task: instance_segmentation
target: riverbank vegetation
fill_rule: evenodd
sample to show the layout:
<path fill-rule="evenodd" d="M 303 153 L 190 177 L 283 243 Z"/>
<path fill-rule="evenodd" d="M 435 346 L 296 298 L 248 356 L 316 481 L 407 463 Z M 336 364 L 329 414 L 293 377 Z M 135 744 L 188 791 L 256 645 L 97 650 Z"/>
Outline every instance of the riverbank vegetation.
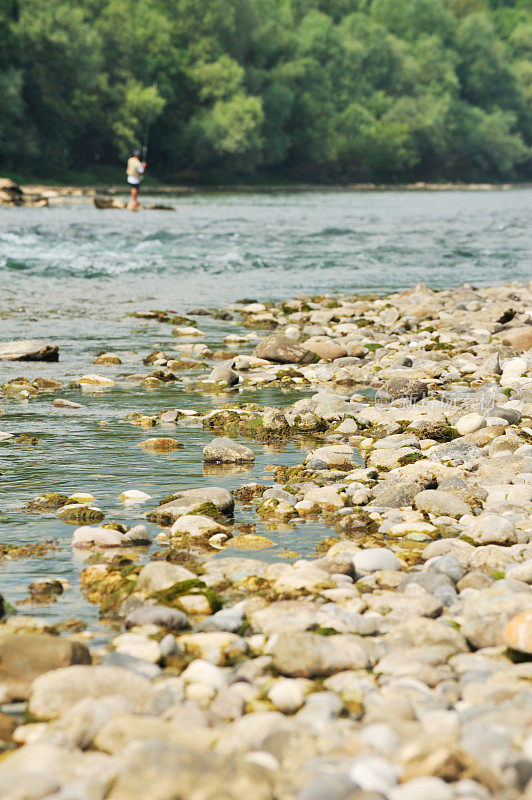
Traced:
<path fill-rule="evenodd" d="M 51 177 L 71 170 L 92 172 L 119 164 L 134 145 L 142 144 L 150 121 L 150 169 L 164 181 L 222 182 L 228 178 L 320 182 L 442 180 L 529 180 L 532 176 L 532 15 L 527 0 L 46 0 L 0 0 L 0 85 L 3 101 L 0 123 L 0 170 Z"/>

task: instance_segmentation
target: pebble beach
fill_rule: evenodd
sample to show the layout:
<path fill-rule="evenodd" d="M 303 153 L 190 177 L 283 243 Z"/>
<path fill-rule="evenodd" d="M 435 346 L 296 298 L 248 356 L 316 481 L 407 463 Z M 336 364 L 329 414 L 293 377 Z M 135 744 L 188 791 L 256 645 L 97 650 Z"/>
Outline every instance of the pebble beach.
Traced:
<path fill-rule="evenodd" d="M 126 323 L 154 334 L 162 346 L 147 348 L 130 327 L 130 341 L 80 357 L 67 372 L 60 372 L 64 348 L 60 337 L 1 342 L 0 446 L 3 475 L 44 446 L 58 463 L 70 464 L 69 435 L 48 440 L 42 419 L 62 420 L 71 436 L 91 410 L 90 430 L 76 456 L 97 464 L 99 480 L 57 473 L 51 483 L 39 472 L 39 494 L 26 478 L 6 519 L 20 535 L 0 544 L 0 575 L 17 574 L 17 584 L 4 584 L 0 633 L 0 796 L 14 800 L 237 800 L 512 800 L 532 798 L 532 513 L 532 285 L 518 280 L 504 285 L 433 289 L 423 283 L 385 296 L 366 293 L 300 294 L 272 303 L 251 296 L 216 307 L 154 308 L 134 304 Z M 43 577 L 40 566 L 61 558 L 70 570 Z M 120 456 L 134 454 L 136 472 L 120 473 Z M 209 332 L 214 321 L 220 334 L 215 344 Z M 59 523 L 62 536 L 46 536 Z M 30 563 L 32 578 L 20 585 Z"/>

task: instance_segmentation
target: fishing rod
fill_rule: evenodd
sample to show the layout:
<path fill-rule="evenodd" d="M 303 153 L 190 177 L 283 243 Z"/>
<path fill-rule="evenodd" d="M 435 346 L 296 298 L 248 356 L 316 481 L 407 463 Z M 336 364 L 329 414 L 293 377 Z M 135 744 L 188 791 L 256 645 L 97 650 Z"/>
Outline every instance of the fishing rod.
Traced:
<path fill-rule="evenodd" d="M 142 161 L 145 162 L 147 157 L 149 139 L 151 126 L 153 121 L 153 106 L 148 113 L 146 117 L 146 122 L 144 132 L 142 151 Z M 155 91 L 157 88 L 157 82 L 154 82 L 152 87 Z"/>

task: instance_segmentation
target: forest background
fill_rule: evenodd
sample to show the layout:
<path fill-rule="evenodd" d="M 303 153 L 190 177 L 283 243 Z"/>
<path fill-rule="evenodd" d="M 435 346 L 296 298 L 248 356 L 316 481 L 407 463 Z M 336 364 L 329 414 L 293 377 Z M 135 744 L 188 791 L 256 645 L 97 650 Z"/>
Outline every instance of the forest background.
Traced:
<path fill-rule="evenodd" d="M 113 175 L 133 147 L 142 144 L 150 120 L 149 167 L 162 180 L 178 182 L 401 182 L 417 180 L 491 181 L 532 179 L 532 10 L 529 0 L 0 0 L 0 174 L 48 177 L 85 173 L 102 178 Z"/>

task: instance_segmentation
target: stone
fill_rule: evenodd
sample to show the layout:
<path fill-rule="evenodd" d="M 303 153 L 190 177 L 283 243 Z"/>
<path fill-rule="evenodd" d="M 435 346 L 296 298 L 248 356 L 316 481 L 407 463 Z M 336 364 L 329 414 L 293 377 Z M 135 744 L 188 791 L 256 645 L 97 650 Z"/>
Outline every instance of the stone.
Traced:
<path fill-rule="evenodd" d="M 490 544 L 509 545 L 516 544 L 518 540 L 518 536 L 514 524 L 508 519 L 499 515 L 491 513 L 484 513 L 479 516 L 471 519 L 468 523 L 465 531 L 468 537 L 478 544 Z"/>
<path fill-rule="evenodd" d="M 57 362 L 59 359 L 59 349 L 57 345 L 53 345 L 39 340 L 20 340 L 0 343 L 0 360 L 19 361 L 38 361 Z"/>
<path fill-rule="evenodd" d="M 225 534 L 226 537 L 231 535 L 229 528 L 220 524 L 211 518 L 201 515 L 191 515 L 187 514 L 178 518 L 171 527 L 171 535 L 186 535 L 196 539 L 200 538 L 208 538 L 215 534 Z"/>
<path fill-rule="evenodd" d="M 52 405 L 57 408 L 76 409 L 85 407 L 81 404 L 61 398 L 57 398 L 53 401 Z"/>
<path fill-rule="evenodd" d="M 188 627 L 188 619 L 186 614 L 179 610 L 159 605 L 150 606 L 146 605 L 138 608 L 128 614 L 125 621 L 126 628 L 130 628 L 135 626 L 154 625 L 172 630 L 181 630 Z"/>
<path fill-rule="evenodd" d="M 401 378 L 392 378 L 384 383 L 383 391 L 394 399 L 403 398 L 411 399 L 412 402 L 417 402 L 428 394 L 428 387 L 425 382 L 417 379 L 405 377 Z"/>
<path fill-rule="evenodd" d="M 399 560 L 392 551 L 385 548 L 367 548 L 360 551 L 353 556 L 353 563 L 357 572 L 367 573 L 371 573 L 383 570 L 390 570 L 395 571 L 401 569 L 401 564 Z"/>
<path fill-rule="evenodd" d="M 137 490 L 128 490 L 119 494 L 119 499 L 123 501 L 128 505 L 134 505 L 143 503 L 147 500 L 151 499 L 151 495 L 141 491 Z"/>
<path fill-rule="evenodd" d="M 318 448 L 310 452 L 305 459 L 305 465 L 315 460 L 324 462 L 329 469 L 339 469 L 344 468 L 349 471 L 353 465 L 353 460 L 354 450 L 350 445 L 342 444 L 337 445 L 330 445 Z"/>
<path fill-rule="evenodd" d="M 247 643 L 243 638 L 233 633 L 222 631 L 213 631 L 211 632 L 198 632 L 182 634 L 178 639 L 178 646 L 198 659 L 203 659 L 218 665 L 222 665 L 235 659 L 240 658 L 246 653 L 248 648 Z"/>
<path fill-rule="evenodd" d="M 208 381 L 222 383 L 228 386 L 233 386 L 239 383 L 240 378 L 238 373 L 232 369 L 231 361 L 226 363 L 218 364 L 211 372 L 208 377 Z"/>
<path fill-rule="evenodd" d="M 210 442 L 203 450 L 203 461 L 206 463 L 239 463 L 252 464 L 255 460 L 255 454 L 249 447 L 225 437 L 217 437 Z"/>
<path fill-rule="evenodd" d="M 310 509 L 317 505 L 323 511 L 334 511 L 344 507 L 345 503 L 344 499 L 339 495 L 338 490 L 335 486 L 326 486 L 322 487 L 314 486 L 306 492 L 304 499 L 306 506 Z"/>
<path fill-rule="evenodd" d="M 504 634 L 506 626 L 512 618 L 524 612 L 532 610 L 532 595 L 519 592 L 500 594 L 495 583 L 495 587 L 478 591 L 469 599 L 465 601 L 462 612 L 462 622 L 461 629 L 463 634 L 474 648 L 479 648 L 499 646 L 505 643 Z"/>
<path fill-rule="evenodd" d="M 382 757 L 366 756 L 361 758 L 356 759 L 349 771 L 349 777 L 364 790 L 380 792 L 386 794 L 392 787 L 396 785 L 399 777 L 397 767 Z"/>
<path fill-rule="evenodd" d="M 454 796 L 452 787 L 440 778 L 431 776 L 413 778 L 398 786 L 391 788 L 388 793 L 389 800 L 430 800 L 453 800 Z"/>
<path fill-rule="evenodd" d="M 298 680 L 287 678 L 279 678 L 272 685 L 268 693 L 268 697 L 277 709 L 283 713 L 288 714 L 292 714 L 299 710 L 304 702 L 304 694 L 302 686 Z"/>
<path fill-rule="evenodd" d="M 274 334 L 261 340 L 255 348 L 254 353 L 257 357 L 277 363 L 286 364 L 294 363 L 299 364 L 308 364 L 313 360 L 314 355 L 311 351 L 295 342 L 287 337 L 280 334 Z"/>
<path fill-rule="evenodd" d="M 129 543 L 139 546 L 143 545 L 145 546 L 150 544 L 152 539 L 151 535 L 148 531 L 147 527 L 142 523 L 131 528 L 124 534 L 123 541 L 123 545 L 127 545 Z"/>
<path fill-rule="evenodd" d="M 340 774 L 325 774 L 317 777 L 297 794 L 296 800 L 350 800 L 357 795 L 354 794 L 358 786 L 348 776 Z"/>
<path fill-rule="evenodd" d="M 152 800 L 174 800 L 177 786 L 180 800 L 213 800 L 220 797 L 220 787 L 223 787 L 224 800 L 241 800 L 244 796 L 258 800 L 273 800 L 272 782 L 267 770 L 243 760 L 219 757 L 207 751 L 202 753 L 191 748 L 154 738 L 130 742 L 120 753 L 119 772 L 108 796 L 108 800 L 145 800 L 148 796 Z"/>
<path fill-rule="evenodd" d="M 342 345 L 332 340 L 320 341 L 309 341 L 303 342 L 302 346 L 318 356 L 322 360 L 331 361 L 348 356 L 347 355 L 347 349 Z"/>
<path fill-rule="evenodd" d="M 88 526 L 82 526 L 74 531 L 72 538 L 72 546 L 75 548 L 86 548 L 95 546 L 104 547 L 121 547 L 124 542 L 125 535 L 119 531 L 112 529 L 102 527 Z"/>
<path fill-rule="evenodd" d="M 306 632 L 282 633 L 276 637 L 270 648 L 274 668 L 283 675 L 291 677 L 303 677 L 307 678 L 324 677 L 348 669 L 365 669 L 369 664 L 368 657 L 360 642 L 359 638 L 353 635 L 345 634 L 325 637 L 318 634 Z"/>
<path fill-rule="evenodd" d="M 0 633 L 0 703 L 27 698 L 31 684 L 38 675 L 75 664 L 91 664 L 91 656 L 85 645 L 45 633 L 29 632 L 22 632 L 13 633 L 3 628 Z"/>
<path fill-rule="evenodd" d="M 76 703 L 85 698 L 98 698 L 114 695 L 120 696 L 130 701 L 135 711 L 142 711 L 152 697 L 152 689 L 149 680 L 128 670 L 113 666 L 73 666 L 50 671 L 37 677 L 31 685 L 28 709 L 36 719 L 48 720 L 62 716 Z"/>
<path fill-rule="evenodd" d="M 464 462 L 472 461 L 481 457 L 482 453 L 480 448 L 473 442 L 468 442 L 461 439 L 456 440 L 432 447 L 425 451 L 430 459 L 443 462 L 455 461 Z"/>
<path fill-rule="evenodd" d="M 161 658 L 161 652 L 158 643 L 154 640 L 142 635 L 134 633 L 126 632 L 114 638 L 111 645 L 115 648 L 115 652 L 125 654 L 137 659 L 146 661 L 155 664 L 159 662 Z"/>
<path fill-rule="evenodd" d="M 385 480 L 373 488 L 374 499 L 368 506 L 376 505 L 391 508 L 403 508 L 411 505 L 415 497 L 420 491 L 421 487 L 419 483 L 405 481 L 400 483 L 390 480 Z"/>
<path fill-rule="evenodd" d="M 510 648 L 532 656 L 532 608 L 511 618 L 504 629 L 504 643 Z"/>
<path fill-rule="evenodd" d="M 458 433 L 462 436 L 473 433 L 487 426 L 486 423 L 485 417 L 478 413 L 471 413 L 460 417 L 455 426 Z"/>
<path fill-rule="evenodd" d="M 140 442 L 137 446 L 140 447 L 148 452 L 157 453 L 165 453 L 174 451 L 183 447 L 183 445 L 177 440 L 170 437 L 160 437 L 158 438 L 151 438 Z"/>
<path fill-rule="evenodd" d="M 509 345 L 518 351 L 529 351 L 532 347 L 532 325 L 525 325 L 509 328 L 499 334 L 503 344 Z"/>
<path fill-rule="evenodd" d="M 429 489 L 419 492 L 414 499 L 414 504 L 416 508 L 422 511 L 430 513 L 436 516 L 448 516 L 458 518 L 471 512 L 470 507 L 462 500 L 450 493 L 442 491 Z"/>
<path fill-rule="evenodd" d="M 279 432 L 285 431 L 288 427 L 288 422 L 284 412 L 279 409 L 273 408 L 265 408 L 263 414 L 262 419 L 263 429 L 268 431 Z"/>
<path fill-rule="evenodd" d="M 169 588 L 175 584 L 197 578 L 196 574 L 179 565 L 172 564 L 164 561 L 154 561 L 145 565 L 140 571 L 136 587 L 136 590 L 142 590 L 149 595 Z"/>
<path fill-rule="evenodd" d="M 174 493 L 172 500 L 161 505 L 146 516 L 148 520 L 157 524 L 171 525 L 179 516 L 189 513 L 194 509 L 206 503 L 212 503 L 220 512 L 231 515 L 234 508 L 234 501 L 231 492 L 221 487 L 202 487 L 202 488 L 183 490 Z"/>

